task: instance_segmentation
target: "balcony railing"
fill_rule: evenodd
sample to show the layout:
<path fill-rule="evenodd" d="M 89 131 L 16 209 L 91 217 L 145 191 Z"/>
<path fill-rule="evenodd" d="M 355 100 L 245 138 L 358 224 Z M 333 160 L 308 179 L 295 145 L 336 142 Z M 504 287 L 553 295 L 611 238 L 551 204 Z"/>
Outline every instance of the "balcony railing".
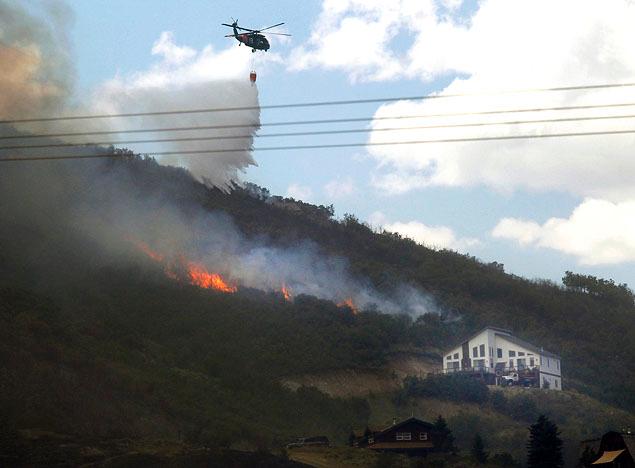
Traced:
<path fill-rule="evenodd" d="M 462 368 L 458 367 L 446 367 L 442 369 L 441 373 L 457 373 L 461 372 L 466 373 L 489 373 L 499 375 L 508 375 L 514 372 L 521 374 L 531 374 L 540 371 L 540 366 L 499 366 L 494 367 L 476 366 Z"/>

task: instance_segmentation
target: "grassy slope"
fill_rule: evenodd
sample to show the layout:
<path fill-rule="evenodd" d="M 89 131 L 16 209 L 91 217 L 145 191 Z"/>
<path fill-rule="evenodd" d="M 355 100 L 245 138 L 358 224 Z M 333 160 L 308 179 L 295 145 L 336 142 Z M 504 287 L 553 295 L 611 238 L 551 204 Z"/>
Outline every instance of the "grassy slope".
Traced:
<path fill-rule="evenodd" d="M 337 401 L 311 391 L 290 392 L 276 384 L 284 376 L 339 369 L 382 366 L 392 345 L 432 351 L 447 346 L 464 333 L 488 322 L 509 327 L 563 355 L 565 366 L 579 388 L 598 395 L 606 386 L 606 399 L 629 406 L 635 384 L 632 309 L 546 284 L 528 282 L 453 252 L 437 252 L 391 235 L 377 234 L 352 219 L 335 223 L 314 207 L 303 205 L 301 214 L 278 208 L 238 190 L 229 195 L 197 185 L 185 172 L 164 169 L 149 161 L 131 161 L 125 169 L 136 182 L 140 197 L 154 195 L 228 212 L 248 236 L 268 236 L 272 242 L 284 245 L 308 238 L 318 243 L 325 252 L 349 257 L 352 270 L 371 279 L 379 290 L 388 290 L 400 281 L 412 282 L 434 294 L 442 309 L 459 312 L 463 319 L 446 324 L 430 316 L 413 324 L 368 313 L 355 317 L 326 302 L 304 298 L 290 305 L 278 298 L 252 291 L 228 297 L 174 284 L 138 257 L 129 268 L 116 267 L 99 257 L 97 245 L 64 227 L 43 231 L 2 218 L 0 233 L 0 288 L 0 414 L 10 427 L 41 427 L 66 433 L 94 432 L 103 436 L 140 435 L 182 437 L 222 444 L 231 438 L 257 444 L 260 437 L 278 440 L 307 433 L 323 432 L 342 441 L 349 424 L 364 424 L 369 410 L 358 400 Z M 392 408 L 391 399 L 373 400 L 372 421 L 381 422 L 406 409 Z M 516 421 L 499 419 L 512 440 L 520 430 Z M 500 415 L 462 405 L 463 410 L 492 419 L 493 427 Z M 575 413 L 576 404 L 562 405 L 563 418 Z M 580 423 L 585 428 L 601 430 L 607 422 L 595 428 L 589 418 Z M 431 415 L 444 407 L 438 402 L 429 402 Z M 48 254 L 48 264 L 41 264 L 42 253 Z M 551 411 L 547 403 L 540 401 L 539 408 Z"/>

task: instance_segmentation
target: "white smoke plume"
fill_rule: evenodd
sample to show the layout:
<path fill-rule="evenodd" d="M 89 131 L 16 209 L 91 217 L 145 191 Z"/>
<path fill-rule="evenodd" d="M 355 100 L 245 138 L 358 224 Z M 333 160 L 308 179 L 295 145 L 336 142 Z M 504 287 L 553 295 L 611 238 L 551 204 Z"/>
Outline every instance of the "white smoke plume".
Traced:
<path fill-rule="evenodd" d="M 140 153 L 213 150 L 209 153 L 158 157 L 161 163 L 186 167 L 202 182 L 225 189 L 249 166 L 256 164 L 251 154 L 254 133 L 259 127 L 258 88 L 251 85 L 248 78 L 252 62 L 280 60 L 275 54 L 254 58 L 244 48 L 237 50 L 234 46 L 217 52 L 210 45 L 199 51 L 175 44 L 171 33 L 164 32 L 150 50 L 157 59 L 150 68 L 127 76 L 117 76 L 95 89 L 87 101 L 70 104 L 74 75 L 67 32 L 72 15 L 62 2 L 48 2 L 42 17 L 32 16 L 25 8 L 0 0 L 0 119 L 15 119 L 70 115 L 112 114 L 237 107 L 249 107 L 244 111 L 159 115 L 139 117 L 50 121 L 15 125 L 19 131 L 26 133 L 66 133 L 230 125 L 243 125 L 239 128 L 198 131 L 171 131 L 62 137 L 60 142 L 84 144 L 138 140 L 175 139 L 202 137 L 236 137 L 240 138 L 134 144 L 124 143 L 114 146 L 131 149 Z M 40 155 L 47 150 L 38 148 L 20 154 Z M 11 142 L 17 144 L 32 144 L 34 140 L 25 139 Z M 56 154 L 65 154 L 73 149 L 56 148 Z"/>
<path fill-rule="evenodd" d="M 106 245 L 113 245 L 112 238 L 127 241 L 114 243 L 116 250 L 138 248 L 139 259 L 148 254 L 140 245 L 146 246 L 162 258 L 161 265 L 177 262 L 194 262 L 203 266 L 207 271 L 219 274 L 233 286 L 280 293 L 283 287 L 294 297 L 303 294 L 341 303 L 348 301 L 361 310 L 375 310 L 387 313 L 403 313 L 415 316 L 438 311 L 433 299 L 415 287 L 403 284 L 386 293 L 379 293 L 370 282 L 351 273 L 346 259 L 325 254 L 316 243 L 305 241 L 284 248 L 265 239 L 251 239 L 244 235 L 225 213 L 204 211 L 198 206 L 177 206 L 162 198 L 140 199 L 129 196 L 133 188 L 113 179 L 102 186 L 111 194 L 106 205 L 99 201 L 100 208 L 97 212 L 92 208 L 82 211 L 78 219 L 80 225 L 88 224 L 99 226 L 99 235 Z"/>

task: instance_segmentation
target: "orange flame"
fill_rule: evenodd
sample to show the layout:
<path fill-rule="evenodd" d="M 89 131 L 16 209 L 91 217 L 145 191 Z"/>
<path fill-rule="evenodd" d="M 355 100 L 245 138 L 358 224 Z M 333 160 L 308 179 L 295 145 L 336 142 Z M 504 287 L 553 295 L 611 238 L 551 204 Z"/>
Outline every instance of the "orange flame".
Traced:
<path fill-rule="evenodd" d="M 285 283 L 283 283 L 281 289 L 281 293 L 282 293 L 285 300 L 287 301 L 291 301 L 292 297 L 292 295 L 291 290 L 287 287 Z"/>
<path fill-rule="evenodd" d="M 224 292 L 233 293 L 237 291 L 236 287 L 228 285 L 219 274 L 209 272 L 200 264 L 193 262 L 188 262 L 188 273 L 191 283 L 205 289 L 213 289 Z"/>
<path fill-rule="evenodd" d="M 154 261 L 163 263 L 164 271 L 169 278 L 177 281 L 183 278 L 183 271 L 187 270 L 187 277 L 190 283 L 196 286 L 206 289 L 212 289 L 223 292 L 229 293 L 233 293 L 237 291 L 237 287 L 231 286 L 224 280 L 220 274 L 209 272 L 202 264 L 188 261 L 180 255 L 177 260 L 175 269 L 172 264 L 168 264 L 165 260 L 165 256 L 153 250 L 143 241 L 130 240 L 143 252 Z"/>
<path fill-rule="evenodd" d="M 353 314 L 357 315 L 359 311 L 355 304 L 354 303 L 352 298 L 348 298 L 343 301 L 337 304 L 338 307 L 346 307 L 350 308 L 353 313 Z"/>

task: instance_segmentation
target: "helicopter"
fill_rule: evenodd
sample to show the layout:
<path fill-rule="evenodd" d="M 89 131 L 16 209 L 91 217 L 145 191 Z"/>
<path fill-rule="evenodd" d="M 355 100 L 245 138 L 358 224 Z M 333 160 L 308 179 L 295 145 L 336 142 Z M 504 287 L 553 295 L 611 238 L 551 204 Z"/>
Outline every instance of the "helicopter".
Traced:
<path fill-rule="evenodd" d="M 243 43 L 247 46 L 252 48 L 252 52 L 259 50 L 268 51 L 270 45 L 266 37 L 261 32 L 284 24 L 286 23 L 281 23 L 258 30 L 249 29 L 238 26 L 238 21 L 232 19 L 234 23 L 230 24 L 222 23 L 222 25 L 233 28 L 234 34 L 227 35 L 224 37 L 235 37 L 239 42 L 239 46 Z M 266 34 L 269 34 L 287 36 L 291 36 L 290 34 L 270 32 Z M 247 31 L 240 34 L 238 30 Z"/>

